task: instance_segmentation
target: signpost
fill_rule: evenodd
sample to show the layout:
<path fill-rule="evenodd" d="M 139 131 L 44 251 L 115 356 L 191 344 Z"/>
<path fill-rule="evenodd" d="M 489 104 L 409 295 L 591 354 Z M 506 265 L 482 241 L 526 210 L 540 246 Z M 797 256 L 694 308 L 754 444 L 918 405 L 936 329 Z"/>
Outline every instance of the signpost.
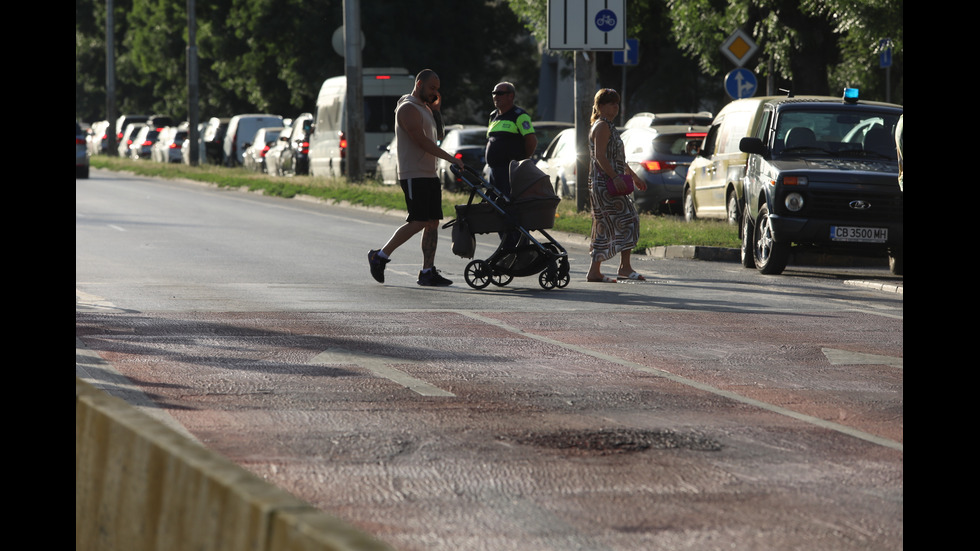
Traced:
<path fill-rule="evenodd" d="M 755 94 L 757 87 L 757 80 L 754 73 L 742 67 L 754 54 L 759 46 L 744 32 L 738 29 L 723 42 L 720 51 L 738 67 L 726 75 L 724 83 L 726 93 L 734 99 L 739 99 L 751 97 Z"/>
<path fill-rule="evenodd" d="M 880 40 L 879 45 L 879 67 L 885 69 L 886 93 L 886 101 L 889 102 L 891 101 L 890 69 L 892 65 L 892 42 L 890 38 L 885 38 Z"/>
<path fill-rule="evenodd" d="M 572 50 L 582 52 L 575 55 L 575 122 L 577 151 L 584 152 L 588 150 L 588 121 L 591 113 L 592 99 L 595 92 L 594 59 L 589 57 L 588 51 L 610 51 L 614 52 L 627 50 L 626 37 L 626 0 L 548 0 L 547 47 L 552 50 Z M 576 193 L 577 209 L 584 212 L 588 205 L 588 182 L 584 175 L 588 174 L 588 156 L 578 155 L 576 174 L 584 176 L 576 178 Z"/>
<path fill-rule="evenodd" d="M 742 67 L 754 54 L 758 48 L 757 44 L 744 32 L 738 29 L 724 41 L 721 47 L 721 52 L 733 62 L 738 67 Z"/>
<path fill-rule="evenodd" d="M 741 99 L 754 96 L 757 86 L 757 81 L 755 75 L 750 71 L 744 68 L 738 68 L 726 74 L 725 81 L 725 89 L 727 94 L 734 99 Z"/>
<path fill-rule="evenodd" d="M 622 83 L 620 91 L 621 100 L 620 113 L 620 125 L 625 124 L 626 102 L 625 103 L 626 93 L 626 67 L 638 65 L 639 46 L 638 39 L 631 38 L 626 40 L 626 50 L 613 51 L 613 65 L 622 66 Z"/>
<path fill-rule="evenodd" d="M 548 30 L 547 47 L 552 50 L 614 51 L 626 49 L 625 40 L 625 0 L 599 0 L 587 1 L 549 0 L 548 5 Z"/>

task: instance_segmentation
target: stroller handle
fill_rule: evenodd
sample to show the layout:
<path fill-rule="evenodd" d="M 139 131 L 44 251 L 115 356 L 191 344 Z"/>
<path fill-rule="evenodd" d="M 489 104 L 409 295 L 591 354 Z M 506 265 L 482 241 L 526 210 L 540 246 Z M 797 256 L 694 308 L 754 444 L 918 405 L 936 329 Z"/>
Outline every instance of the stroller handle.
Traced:
<path fill-rule="evenodd" d="M 479 177 L 480 175 L 473 169 L 469 166 L 465 165 L 461 168 L 455 164 L 451 164 L 450 169 L 453 174 L 460 177 L 462 172 L 467 172 L 471 174 Z"/>

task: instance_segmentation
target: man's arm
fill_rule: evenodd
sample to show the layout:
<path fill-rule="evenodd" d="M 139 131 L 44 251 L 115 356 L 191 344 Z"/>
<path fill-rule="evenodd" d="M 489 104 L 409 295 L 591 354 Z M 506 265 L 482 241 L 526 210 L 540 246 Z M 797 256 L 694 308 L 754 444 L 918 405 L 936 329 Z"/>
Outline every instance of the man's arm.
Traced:
<path fill-rule="evenodd" d="M 538 140 L 535 133 L 531 133 L 524 136 L 525 144 L 525 151 L 526 153 L 525 158 L 531 158 L 535 151 L 537 147 Z"/>

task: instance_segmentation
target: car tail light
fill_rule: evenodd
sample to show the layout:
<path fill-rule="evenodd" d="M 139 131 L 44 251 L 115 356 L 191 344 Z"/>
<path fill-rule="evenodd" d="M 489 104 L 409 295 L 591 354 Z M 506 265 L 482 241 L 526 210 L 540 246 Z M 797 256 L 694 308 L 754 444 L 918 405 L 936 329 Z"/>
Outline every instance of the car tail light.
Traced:
<path fill-rule="evenodd" d="M 153 145 L 153 142 L 149 140 L 145 140 L 142 144 L 142 146 L 149 147 Z"/>
<path fill-rule="evenodd" d="M 339 132 L 340 142 L 340 158 L 346 158 L 347 141 L 344 132 Z"/>
<path fill-rule="evenodd" d="M 80 138 L 76 138 L 76 145 L 82 145 L 86 143 L 84 139 Z"/>
<path fill-rule="evenodd" d="M 305 141 L 300 143 L 300 152 L 303 154 L 308 154 L 309 152 L 309 141 Z"/>
<path fill-rule="evenodd" d="M 690 139 L 702 139 L 706 136 L 707 132 L 688 132 L 687 134 L 686 132 L 686 137 Z"/>
<path fill-rule="evenodd" d="M 176 143 L 171 143 L 168 147 L 171 149 L 180 149 L 181 147 L 182 146 Z"/>
<path fill-rule="evenodd" d="M 390 80 L 390 75 L 376 75 L 375 78 L 377 80 Z"/>
<path fill-rule="evenodd" d="M 270 148 L 267 144 L 261 151 L 260 155 L 261 157 L 265 157 Z"/>
<path fill-rule="evenodd" d="M 647 172 L 654 173 L 676 170 L 676 163 L 672 162 L 650 160 L 639 163 Z"/>

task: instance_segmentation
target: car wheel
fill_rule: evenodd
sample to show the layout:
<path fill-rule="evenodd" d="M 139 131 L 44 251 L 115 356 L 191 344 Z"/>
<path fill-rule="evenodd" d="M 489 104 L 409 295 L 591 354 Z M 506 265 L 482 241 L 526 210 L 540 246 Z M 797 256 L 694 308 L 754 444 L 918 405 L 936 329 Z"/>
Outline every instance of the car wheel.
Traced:
<path fill-rule="evenodd" d="M 685 220 L 689 222 L 693 221 L 697 218 L 692 193 L 689 187 L 684 190 L 683 203 L 683 209 Z"/>
<path fill-rule="evenodd" d="M 753 247 L 754 239 L 754 226 L 750 218 L 746 209 L 742 216 L 742 229 L 740 253 L 740 258 L 742 266 L 746 268 L 755 268 Z"/>
<path fill-rule="evenodd" d="M 740 214 L 738 200 L 733 190 L 728 196 L 727 207 L 727 219 L 729 224 L 737 227 L 740 223 Z"/>
<path fill-rule="evenodd" d="M 753 253 L 755 266 L 760 273 L 773 275 L 782 273 L 786 266 L 789 254 L 789 248 L 788 244 L 775 241 L 773 234 L 772 225 L 767 205 L 763 205 L 760 209 L 756 222 L 753 241 Z"/>
<path fill-rule="evenodd" d="M 903 248 L 892 250 L 889 251 L 889 267 L 892 274 L 897 275 L 904 275 L 904 257 Z"/>

